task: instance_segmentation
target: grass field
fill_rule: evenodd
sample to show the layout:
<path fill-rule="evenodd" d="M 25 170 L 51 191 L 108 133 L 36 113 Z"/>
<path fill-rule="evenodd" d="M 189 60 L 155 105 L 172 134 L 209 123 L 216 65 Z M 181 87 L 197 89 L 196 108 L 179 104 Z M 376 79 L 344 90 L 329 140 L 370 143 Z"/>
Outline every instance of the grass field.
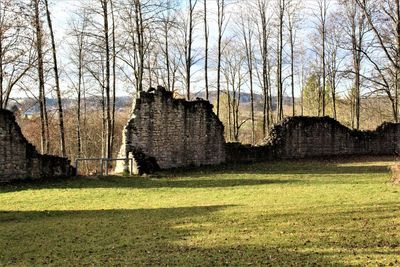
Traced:
<path fill-rule="evenodd" d="M 0 186 L 0 265 L 39 265 L 48 264 L 56 266 L 73 265 L 154 265 L 217 266 L 270 265 L 400 265 L 400 186 L 391 184 L 388 166 L 392 162 L 382 159 L 363 159 L 339 162 L 279 162 L 233 167 L 210 168 L 188 172 L 162 173 L 155 177 L 136 178 L 116 177 L 93 179 L 76 178 L 69 180 Z"/>

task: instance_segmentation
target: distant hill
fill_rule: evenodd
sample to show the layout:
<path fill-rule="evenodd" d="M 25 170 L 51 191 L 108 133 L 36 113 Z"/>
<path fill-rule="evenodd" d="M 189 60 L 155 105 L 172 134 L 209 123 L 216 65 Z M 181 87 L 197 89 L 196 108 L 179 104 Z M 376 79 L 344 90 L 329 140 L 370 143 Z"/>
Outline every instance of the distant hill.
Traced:
<path fill-rule="evenodd" d="M 35 99 L 24 98 L 20 98 L 15 100 L 11 103 L 10 107 L 16 107 L 24 113 L 27 114 L 33 114 L 39 112 L 39 105 Z M 121 96 L 116 98 L 116 109 L 130 108 L 132 104 L 132 97 L 128 96 Z M 100 108 L 102 99 L 100 96 L 91 96 L 86 98 L 86 107 L 91 108 Z M 71 109 L 75 108 L 77 103 L 75 99 L 63 99 L 63 109 Z M 250 93 L 242 92 L 240 96 L 240 103 L 245 106 L 249 105 L 251 101 Z M 57 99 L 51 98 L 46 98 L 46 104 L 49 110 L 57 110 Z M 262 109 L 263 99 L 263 95 L 259 94 L 254 94 L 254 100 L 256 109 Z M 217 91 L 209 91 L 209 99 L 211 103 L 215 104 L 217 97 Z M 284 105 L 292 105 L 292 98 L 287 96 L 284 99 Z M 277 98 L 274 95 L 272 98 L 272 110 L 276 109 Z M 205 99 L 205 92 L 201 92 L 194 95 L 194 98 L 200 98 Z M 226 96 L 226 91 L 221 91 L 221 96 L 225 94 Z M 295 100 L 297 102 L 300 100 L 296 97 Z M 233 95 L 231 91 L 231 96 Z M 82 102 L 83 105 L 83 99 Z"/>

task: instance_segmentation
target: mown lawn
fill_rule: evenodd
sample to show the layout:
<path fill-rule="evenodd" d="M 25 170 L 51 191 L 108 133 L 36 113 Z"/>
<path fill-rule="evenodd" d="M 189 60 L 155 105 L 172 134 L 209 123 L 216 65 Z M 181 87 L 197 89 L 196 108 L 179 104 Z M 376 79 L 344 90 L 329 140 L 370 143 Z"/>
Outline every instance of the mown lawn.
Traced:
<path fill-rule="evenodd" d="M 56 266 L 73 265 L 179 265 L 190 266 L 282 265 L 400 265 L 400 186 L 390 184 L 389 159 L 363 159 L 339 162 L 279 162 L 233 167 L 218 167 L 186 172 L 182 171 L 162 173 L 155 177 L 136 178 L 114 177 L 95 179 L 76 178 L 69 180 L 0 186 L 0 265 L 39 265 L 48 264 Z"/>

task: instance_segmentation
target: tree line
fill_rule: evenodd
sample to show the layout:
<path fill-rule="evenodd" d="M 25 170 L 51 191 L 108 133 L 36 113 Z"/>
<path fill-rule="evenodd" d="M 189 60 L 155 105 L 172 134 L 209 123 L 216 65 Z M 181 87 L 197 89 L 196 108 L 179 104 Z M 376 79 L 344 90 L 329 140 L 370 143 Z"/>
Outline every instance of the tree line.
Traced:
<path fill-rule="evenodd" d="M 1 0 L 0 8 L 0 108 L 11 108 L 22 96 L 33 99 L 39 105 L 38 128 L 38 141 L 42 152 L 79 157 L 93 155 L 112 158 L 117 152 L 115 147 L 121 127 L 116 102 L 117 96 L 126 93 L 136 96 L 138 92 L 161 84 L 178 96 L 190 100 L 199 97 L 212 100 L 216 113 L 226 125 L 226 136 L 229 141 L 239 141 L 242 133 L 249 132 L 249 142 L 254 144 L 267 137 L 270 126 L 288 116 L 302 115 L 327 116 L 342 119 L 338 114 L 345 114 L 349 126 L 359 129 L 364 127 L 363 112 L 378 109 L 384 119 L 399 122 L 398 104 L 400 72 L 400 0 L 245 0 L 82 0 L 70 1 L 73 7 L 67 10 L 68 23 L 63 26 L 64 36 L 57 36 L 61 29 L 54 28 L 54 10 L 56 2 L 48 0 Z M 90 116 L 98 117 L 98 132 L 88 131 Z M 57 99 L 56 110 L 49 110 L 46 102 L 49 97 Z M 93 152 L 87 152 L 97 137 L 99 146 Z M 95 108 L 87 104 L 90 96 L 99 102 Z M 240 100 L 244 94 L 250 95 L 249 104 Z M 75 99 L 72 106 L 65 103 L 66 98 Z"/>

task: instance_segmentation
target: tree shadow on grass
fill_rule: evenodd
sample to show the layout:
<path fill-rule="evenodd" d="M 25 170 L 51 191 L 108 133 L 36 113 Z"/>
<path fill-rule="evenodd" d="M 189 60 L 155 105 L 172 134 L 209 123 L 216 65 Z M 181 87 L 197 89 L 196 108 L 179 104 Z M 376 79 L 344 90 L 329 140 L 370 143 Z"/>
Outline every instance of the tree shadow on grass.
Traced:
<path fill-rule="evenodd" d="M 119 176 L 111 177 L 102 177 L 95 179 L 90 179 L 83 177 L 42 181 L 23 181 L 0 185 L 0 193 L 10 192 L 33 189 L 49 189 L 54 188 L 58 189 L 71 188 L 137 188 L 141 189 L 162 188 L 211 188 L 245 186 L 254 186 L 274 184 L 288 184 L 307 183 L 316 184 L 320 183 L 327 184 L 331 183 L 333 184 L 348 183 L 352 184 L 367 183 L 376 183 L 372 180 L 360 181 L 354 179 L 354 175 L 359 174 L 388 174 L 389 170 L 387 166 L 383 163 L 379 165 L 367 165 L 345 166 L 329 161 L 282 161 L 278 162 L 271 162 L 251 164 L 208 166 L 191 169 L 179 169 L 163 171 L 149 177 L 123 177 Z M 283 175 L 287 177 L 272 179 L 268 175 Z M 322 174 L 328 176 L 323 179 L 308 179 L 311 177 L 319 178 Z M 254 175 L 262 175 L 262 177 L 254 178 Z M 301 177 L 306 174 L 308 178 Z"/>
<path fill-rule="evenodd" d="M 327 162 L 312 162 L 285 161 L 281 162 L 273 162 L 249 164 L 228 165 L 210 166 L 199 167 L 194 169 L 183 169 L 167 170 L 159 173 L 168 176 L 190 177 L 203 176 L 209 174 L 288 174 L 313 174 L 317 175 L 322 174 L 360 174 L 369 173 L 373 174 L 382 173 L 388 173 L 389 167 L 384 164 L 372 166 L 370 165 L 345 166 Z"/>
<path fill-rule="evenodd" d="M 233 206 L 224 205 L 222 206 L 208 206 L 150 209 L 126 210 L 52 211 L 0 211 L 0 263 L 6 265 L 75 265 L 119 265 L 182 266 L 261 265 L 269 264 L 290 265 L 318 264 L 325 265 L 330 263 L 324 255 L 312 253 L 297 252 L 295 247 L 276 246 L 266 243 L 261 245 L 232 242 L 225 243 L 220 240 L 228 240 L 212 232 L 223 231 L 226 226 L 219 224 L 218 213 Z"/>
<path fill-rule="evenodd" d="M 230 209 L 235 210 L 239 206 L 227 205 L 145 209 L 130 210 L 126 209 L 106 210 L 34 211 L 0 211 L 0 264 L 5 265 L 42 265 L 65 266 L 87 265 L 182 266 L 242 266 L 247 265 L 266 266 L 339 266 L 352 265 L 348 260 L 360 258 L 360 263 L 375 265 L 392 262 L 396 265 L 395 256 L 400 245 L 393 234 L 398 233 L 398 225 L 382 231 L 381 225 L 396 220 L 388 216 L 394 209 L 398 210 L 400 203 L 393 202 L 374 207 L 350 205 L 339 211 L 324 213 L 325 207 L 316 210 L 304 209 L 291 213 L 272 213 L 277 216 L 250 217 L 243 214 L 230 220 Z M 272 240 L 273 232 L 281 233 L 279 239 Z M 369 225 L 364 225 L 366 219 L 373 219 Z M 251 238 L 259 235 L 263 238 L 254 240 Z M 265 227 L 264 231 L 256 227 L 254 225 Z"/>
<path fill-rule="evenodd" d="M 209 178 L 199 179 L 194 178 L 180 179 L 167 179 L 135 177 L 129 177 L 111 176 L 109 177 L 102 177 L 94 179 L 86 178 L 82 177 L 66 179 L 60 179 L 49 181 L 14 182 L 0 187 L 0 193 L 4 193 L 27 190 L 52 189 L 88 188 L 123 188 L 142 189 L 165 188 L 215 188 L 249 186 L 253 186 L 273 184 L 286 184 L 298 182 L 296 180 L 280 179 L 256 179 L 250 178 L 224 179 L 220 179 L 217 177 L 213 179 Z"/>

